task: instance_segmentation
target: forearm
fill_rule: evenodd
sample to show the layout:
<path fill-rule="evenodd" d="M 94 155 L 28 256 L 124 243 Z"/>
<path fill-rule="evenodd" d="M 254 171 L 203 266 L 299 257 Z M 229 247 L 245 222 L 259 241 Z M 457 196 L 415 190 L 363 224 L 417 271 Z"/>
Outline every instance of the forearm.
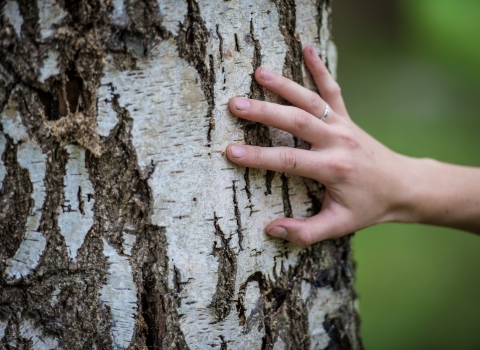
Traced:
<path fill-rule="evenodd" d="M 429 159 L 418 159 L 408 158 L 409 168 L 406 172 L 410 181 L 408 193 L 410 197 L 409 209 L 404 221 L 451 227 L 480 234 L 480 168 L 452 165 Z"/>

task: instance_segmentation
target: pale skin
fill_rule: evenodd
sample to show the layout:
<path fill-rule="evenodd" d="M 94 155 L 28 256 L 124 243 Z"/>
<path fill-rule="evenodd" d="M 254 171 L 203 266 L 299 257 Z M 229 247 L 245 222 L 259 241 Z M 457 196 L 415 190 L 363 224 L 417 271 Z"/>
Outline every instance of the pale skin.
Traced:
<path fill-rule="evenodd" d="M 443 163 L 430 159 L 411 158 L 394 152 L 373 138 L 354 123 L 348 115 L 339 87 L 313 48 L 309 46 L 304 49 L 304 60 L 319 90 L 319 95 L 262 66 L 255 71 L 255 79 L 264 87 L 291 102 L 293 107 L 237 97 L 230 99 L 229 106 L 232 113 L 241 118 L 266 124 L 286 131 L 310 143 L 310 150 L 296 149 L 285 147 L 262 147 L 242 145 L 229 145 L 226 152 L 229 159 L 238 165 L 284 172 L 313 179 L 325 185 L 325 195 L 321 211 L 315 216 L 303 219 L 283 218 L 271 222 L 265 229 L 269 235 L 285 239 L 303 247 L 325 239 L 336 238 L 382 222 L 421 223 L 451 227 L 480 234 L 480 169 Z M 331 107 L 330 115 L 322 121 L 327 102 Z"/>

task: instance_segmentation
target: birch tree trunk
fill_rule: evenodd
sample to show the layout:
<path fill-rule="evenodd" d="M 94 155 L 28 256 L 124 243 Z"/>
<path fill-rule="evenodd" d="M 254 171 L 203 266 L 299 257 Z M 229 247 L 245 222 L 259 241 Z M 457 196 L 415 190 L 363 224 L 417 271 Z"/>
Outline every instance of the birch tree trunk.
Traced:
<path fill-rule="evenodd" d="M 270 146 L 308 147 L 301 141 L 284 132 L 235 118 L 227 109 L 227 99 L 237 95 L 282 103 L 279 98 L 261 88 L 251 75 L 261 64 L 313 89 L 312 79 L 306 74 L 301 55 L 302 45 L 313 44 L 333 71 L 336 58 L 330 32 L 330 0 L 2 0 L 1 7 L 0 56 L 0 268 L 0 343 L 7 349 L 361 349 L 353 286 L 354 270 L 348 238 L 323 242 L 303 250 L 265 235 L 264 226 L 276 217 L 307 217 L 319 212 L 324 188 L 311 180 L 273 172 L 235 167 L 224 155 L 226 145 L 233 142 Z"/>

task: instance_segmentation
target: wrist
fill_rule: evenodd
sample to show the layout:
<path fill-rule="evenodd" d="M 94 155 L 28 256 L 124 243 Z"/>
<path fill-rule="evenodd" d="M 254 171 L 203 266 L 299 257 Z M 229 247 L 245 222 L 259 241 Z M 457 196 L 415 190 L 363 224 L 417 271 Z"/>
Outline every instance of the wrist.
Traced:
<path fill-rule="evenodd" d="M 388 212 L 385 221 L 392 222 L 415 223 L 421 223 L 427 221 L 429 202 L 436 201 L 432 197 L 436 191 L 431 191 L 430 170 L 435 161 L 427 158 L 416 158 L 395 154 L 394 161 L 394 176 L 392 188 L 392 194 Z"/>

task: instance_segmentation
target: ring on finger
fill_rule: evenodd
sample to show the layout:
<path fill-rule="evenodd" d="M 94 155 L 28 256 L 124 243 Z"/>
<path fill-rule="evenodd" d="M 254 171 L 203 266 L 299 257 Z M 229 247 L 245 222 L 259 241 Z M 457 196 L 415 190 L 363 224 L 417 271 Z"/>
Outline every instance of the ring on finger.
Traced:
<path fill-rule="evenodd" d="M 325 111 L 323 115 L 320 119 L 320 120 L 325 121 L 325 119 L 329 116 L 331 109 L 328 103 L 326 103 L 326 106 Z"/>

